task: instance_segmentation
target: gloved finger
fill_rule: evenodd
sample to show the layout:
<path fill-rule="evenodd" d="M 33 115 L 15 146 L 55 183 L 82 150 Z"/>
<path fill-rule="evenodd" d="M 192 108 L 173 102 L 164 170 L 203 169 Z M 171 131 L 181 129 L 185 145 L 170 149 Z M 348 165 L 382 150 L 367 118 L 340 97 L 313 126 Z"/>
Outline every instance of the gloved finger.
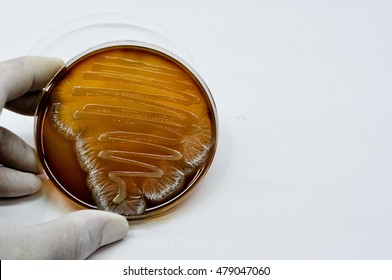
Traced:
<path fill-rule="evenodd" d="M 34 92 L 29 92 L 18 98 L 10 101 L 6 103 L 4 107 L 9 110 L 19 114 L 30 116 L 34 116 L 41 97 L 41 91 L 32 91 Z"/>
<path fill-rule="evenodd" d="M 0 259 L 85 259 L 100 247 L 119 240 L 126 236 L 129 228 L 128 223 L 124 217 L 113 213 L 95 210 L 81 210 L 67 215 L 59 219 L 44 224 L 28 227 L 23 227 L 0 225 L 0 236 L 4 235 L 0 240 Z"/>
<path fill-rule="evenodd" d="M 42 182 L 39 177 L 33 174 L 15 170 L 5 167 L 0 167 L 0 197 L 18 197 L 32 194 L 39 190 L 41 186 Z"/>
<path fill-rule="evenodd" d="M 9 101 L 18 99 L 26 93 L 32 91 L 38 91 L 42 89 L 54 75 L 64 64 L 59 58 L 39 57 L 22 57 L 0 63 L 0 106 L 2 107 Z M 23 110 L 27 105 L 24 97 L 21 101 L 14 101 L 6 105 L 12 110 Z M 30 102 L 32 96 L 36 104 L 37 97 L 39 99 L 39 92 L 26 99 Z"/>
<path fill-rule="evenodd" d="M 36 151 L 26 143 L 15 134 L 4 127 L 0 127 L 0 164 L 4 166 L 19 170 L 36 174 L 40 174 L 42 171 L 37 159 Z"/>

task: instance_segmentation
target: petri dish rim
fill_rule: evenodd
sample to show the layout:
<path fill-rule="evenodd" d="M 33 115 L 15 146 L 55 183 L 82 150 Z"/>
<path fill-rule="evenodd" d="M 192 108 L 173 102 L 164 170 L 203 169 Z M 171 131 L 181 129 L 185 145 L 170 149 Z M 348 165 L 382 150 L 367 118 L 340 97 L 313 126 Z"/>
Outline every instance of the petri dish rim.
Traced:
<path fill-rule="evenodd" d="M 38 155 L 46 175 L 52 182 L 55 186 L 74 202 L 78 205 L 88 208 L 97 209 L 97 206 L 89 204 L 70 193 L 54 175 L 48 163 L 45 159 L 45 151 L 42 140 L 43 132 L 43 120 L 47 112 L 46 104 L 50 95 L 51 89 L 60 78 L 71 68 L 80 61 L 96 53 L 107 49 L 128 47 L 144 49 L 158 54 L 168 58 L 177 64 L 191 75 L 196 83 L 197 82 L 205 95 L 212 118 L 213 145 L 209 156 L 203 165 L 193 176 L 189 183 L 177 194 L 170 199 L 158 205 L 147 208 L 143 214 L 132 216 L 126 216 L 128 220 L 137 220 L 159 216 L 174 208 L 187 199 L 196 186 L 205 175 L 209 169 L 212 163 L 217 149 L 218 133 L 218 121 L 216 104 L 208 87 L 199 74 L 185 61 L 173 53 L 161 47 L 148 43 L 131 40 L 120 40 L 105 43 L 92 47 L 79 54 L 67 62 L 55 75 L 44 88 L 35 114 L 35 139 Z"/>

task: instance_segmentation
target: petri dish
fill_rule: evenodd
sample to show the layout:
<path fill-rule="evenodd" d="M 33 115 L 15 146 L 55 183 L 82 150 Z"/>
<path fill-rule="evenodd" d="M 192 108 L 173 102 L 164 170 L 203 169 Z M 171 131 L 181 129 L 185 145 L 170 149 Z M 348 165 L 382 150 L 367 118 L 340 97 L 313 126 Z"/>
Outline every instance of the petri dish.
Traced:
<path fill-rule="evenodd" d="M 200 76 L 182 59 L 163 48 L 147 43 L 132 41 L 115 41 L 96 46 L 81 53 L 67 63 L 55 76 L 43 90 L 43 94 L 36 112 L 35 125 L 35 134 L 37 151 L 45 172 L 54 185 L 73 201 L 85 207 L 109 211 L 123 215 L 129 220 L 143 219 L 160 215 L 172 209 L 186 199 L 206 173 L 211 165 L 216 150 L 217 140 L 217 122 L 216 107 L 212 96 L 207 86 Z"/>

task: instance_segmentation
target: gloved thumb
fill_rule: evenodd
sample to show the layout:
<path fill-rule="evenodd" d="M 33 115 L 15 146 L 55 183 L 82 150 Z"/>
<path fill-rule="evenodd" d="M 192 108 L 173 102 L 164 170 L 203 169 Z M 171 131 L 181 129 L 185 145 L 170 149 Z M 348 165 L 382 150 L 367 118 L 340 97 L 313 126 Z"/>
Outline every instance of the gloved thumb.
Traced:
<path fill-rule="evenodd" d="M 53 221 L 38 225 L 24 227 L 11 224 L 5 221 L 0 221 L 0 259 L 85 259 L 100 247 L 119 240 L 126 236 L 129 228 L 127 220 L 123 217 L 113 213 L 95 210 L 81 210 L 70 214 Z"/>

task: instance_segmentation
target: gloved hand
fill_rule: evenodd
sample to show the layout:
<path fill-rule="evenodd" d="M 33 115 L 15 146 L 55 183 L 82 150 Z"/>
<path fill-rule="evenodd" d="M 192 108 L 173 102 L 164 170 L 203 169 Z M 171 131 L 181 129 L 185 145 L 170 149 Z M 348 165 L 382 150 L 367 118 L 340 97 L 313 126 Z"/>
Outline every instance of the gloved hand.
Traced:
<path fill-rule="evenodd" d="M 80 210 L 48 223 L 31 226 L 21 226 L 13 224 L 0 218 L 0 259 L 84 259 L 94 252 L 97 248 L 124 238 L 128 231 L 128 224 L 125 218 L 119 215 L 107 212 L 95 210 Z M 38 104 L 41 90 L 64 63 L 60 60 L 55 58 L 35 57 L 22 57 L 0 63 L 0 109 L 5 108 L 21 114 L 33 115 Z M 38 175 L 42 172 L 34 149 L 13 133 L 0 126 L 0 197 L 15 197 L 29 195 L 39 190 L 41 181 Z"/>

